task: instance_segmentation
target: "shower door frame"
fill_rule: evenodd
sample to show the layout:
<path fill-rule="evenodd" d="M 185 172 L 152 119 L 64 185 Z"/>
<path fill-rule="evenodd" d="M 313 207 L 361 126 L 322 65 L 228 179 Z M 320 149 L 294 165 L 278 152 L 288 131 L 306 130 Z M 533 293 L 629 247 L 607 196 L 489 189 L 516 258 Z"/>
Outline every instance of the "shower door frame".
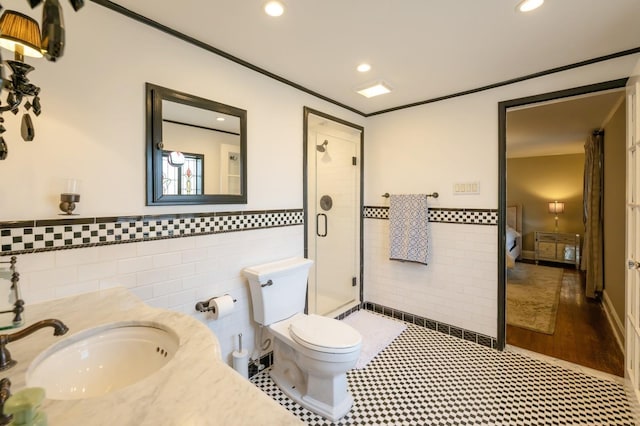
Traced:
<path fill-rule="evenodd" d="M 308 122 L 310 114 L 317 116 L 360 131 L 359 174 L 360 174 L 359 185 L 359 200 L 358 211 L 359 237 L 357 243 L 358 247 L 359 271 L 357 271 L 357 278 L 360 284 L 359 288 L 358 303 L 362 305 L 363 299 L 363 292 L 364 284 L 363 279 L 364 263 L 363 247 L 364 243 L 363 228 L 364 223 L 362 214 L 363 210 L 364 182 L 364 127 L 320 111 L 304 106 L 303 111 L 303 206 L 304 234 L 304 256 L 308 258 L 309 248 L 309 229 L 308 206 L 309 196 L 307 188 L 309 180 L 307 163 L 309 154 L 308 149 L 308 133 L 309 129 Z M 308 304 L 305 308 L 305 313 L 309 312 Z M 307 304 L 309 299 L 308 291 L 307 287 Z"/>

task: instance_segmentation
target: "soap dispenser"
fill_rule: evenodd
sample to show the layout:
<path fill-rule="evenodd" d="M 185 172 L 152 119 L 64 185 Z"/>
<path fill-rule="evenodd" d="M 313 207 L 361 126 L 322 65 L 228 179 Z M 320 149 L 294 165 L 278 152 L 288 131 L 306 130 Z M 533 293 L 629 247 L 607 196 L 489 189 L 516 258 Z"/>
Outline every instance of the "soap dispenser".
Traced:
<path fill-rule="evenodd" d="M 26 388 L 12 395 L 6 402 L 4 408 L 4 413 L 9 414 L 14 416 L 9 426 L 47 426 L 47 420 L 45 412 L 37 411 L 45 396 L 45 391 L 43 388 L 35 387 L 33 388 Z"/>

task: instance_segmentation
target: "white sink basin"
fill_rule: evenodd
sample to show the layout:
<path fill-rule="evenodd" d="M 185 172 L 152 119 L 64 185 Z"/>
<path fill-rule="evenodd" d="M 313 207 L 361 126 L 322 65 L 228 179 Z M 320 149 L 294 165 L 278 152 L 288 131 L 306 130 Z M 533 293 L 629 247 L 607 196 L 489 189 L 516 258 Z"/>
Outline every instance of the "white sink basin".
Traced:
<path fill-rule="evenodd" d="M 47 398 L 59 400 L 82 399 L 100 396 L 135 383 L 149 376 L 160 369 L 172 359 L 179 347 L 179 337 L 170 329 L 157 323 L 145 322 L 119 322 L 85 330 L 53 345 L 35 358 L 29 367 L 26 376 L 26 384 L 30 387 L 41 387 L 45 389 Z"/>

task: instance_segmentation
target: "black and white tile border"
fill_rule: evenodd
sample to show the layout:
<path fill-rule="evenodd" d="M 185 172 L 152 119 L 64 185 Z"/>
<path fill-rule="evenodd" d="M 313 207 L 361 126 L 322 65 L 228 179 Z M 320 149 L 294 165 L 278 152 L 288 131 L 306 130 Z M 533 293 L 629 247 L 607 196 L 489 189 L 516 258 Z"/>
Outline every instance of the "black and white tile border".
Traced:
<path fill-rule="evenodd" d="M 300 225 L 304 223 L 303 209 L 289 210 L 222 212 L 211 213 L 110 217 L 26 221 L 12 222 L 0 222 L 0 255 L 9 255 L 102 245 L 211 234 L 215 233 L 234 232 L 255 229 Z"/>
<path fill-rule="evenodd" d="M 304 224 L 304 214 L 302 209 L 287 209 L 287 210 L 223 212 L 208 213 L 82 218 L 73 218 L 4 222 L 0 222 L 0 255 L 9 255 L 111 244 L 200 235 L 225 232 L 232 232 L 264 228 L 298 225 Z M 429 220 L 433 222 L 491 225 L 497 224 L 497 210 L 479 209 L 442 209 L 434 208 L 429 210 Z M 388 219 L 388 207 L 364 206 L 363 211 L 363 218 Z"/>
<path fill-rule="evenodd" d="M 474 209 L 462 208 L 458 209 L 446 208 L 429 208 L 429 222 L 449 223 L 487 225 L 497 225 L 498 209 Z M 389 219 L 389 207 L 379 206 L 363 206 L 363 218 L 370 219 Z"/>
<path fill-rule="evenodd" d="M 382 305 L 369 302 L 362 303 L 363 309 L 371 311 L 400 320 L 439 332 L 495 349 L 497 346 L 497 340 L 492 337 L 451 325 L 426 318 L 399 310 L 387 307 Z M 337 319 L 341 319 L 349 314 L 345 313 L 342 318 Z"/>

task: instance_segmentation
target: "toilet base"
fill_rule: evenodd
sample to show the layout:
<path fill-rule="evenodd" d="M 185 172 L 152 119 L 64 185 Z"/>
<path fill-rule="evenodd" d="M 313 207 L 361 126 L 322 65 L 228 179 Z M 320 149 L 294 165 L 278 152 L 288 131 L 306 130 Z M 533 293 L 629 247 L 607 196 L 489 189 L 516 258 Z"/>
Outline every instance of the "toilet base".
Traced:
<path fill-rule="evenodd" d="M 309 410 L 334 422 L 345 416 L 350 410 L 353 404 L 353 399 L 348 390 L 346 373 L 330 374 L 318 372 L 314 374 L 307 372 L 312 370 L 306 364 L 310 361 L 277 338 L 274 342 L 274 359 L 270 375 L 276 385 L 291 399 Z M 304 371 L 301 366 L 308 371 Z"/>
<path fill-rule="evenodd" d="M 333 422 L 338 421 L 350 411 L 353 404 L 353 397 L 348 393 L 338 405 L 331 406 L 316 399 L 306 393 L 305 386 L 296 380 L 289 374 L 275 368 L 275 362 L 270 374 L 271 378 L 281 391 L 291 399 L 305 408 Z"/>

